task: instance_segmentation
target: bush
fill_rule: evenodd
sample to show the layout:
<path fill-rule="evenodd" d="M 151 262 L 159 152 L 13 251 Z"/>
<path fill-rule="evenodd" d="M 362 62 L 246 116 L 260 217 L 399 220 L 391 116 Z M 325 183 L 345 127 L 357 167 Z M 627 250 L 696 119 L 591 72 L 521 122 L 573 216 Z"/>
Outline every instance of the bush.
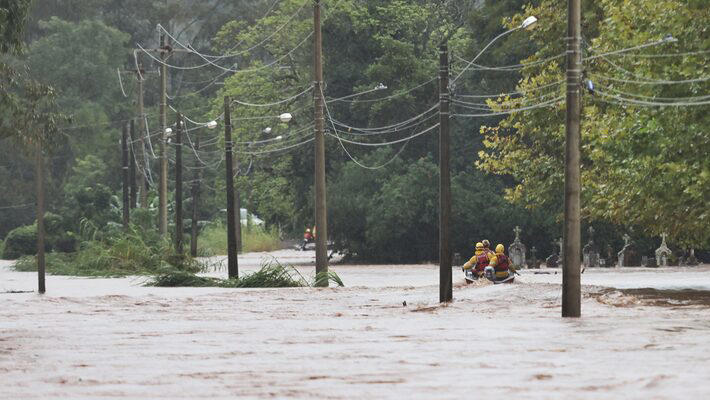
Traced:
<path fill-rule="evenodd" d="M 134 227 L 131 231 L 102 239 L 83 242 L 78 252 L 71 254 L 47 253 L 47 271 L 52 274 L 86 276 L 117 276 L 154 274 L 166 269 L 193 272 L 198 272 L 201 268 L 199 263 L 192 258 L 182 255 L 175 255 L 171 243 L 160 238 L 158 234 L 152 231 L 139 231 Z M 37 271 L 36 257 L 24 257 L 15 264 L 15 269 L 21 271 Z"/>
<path fill-rule="evenodd" d="M 66 225 L 62 218 L 58 215 L 49 212 L 45 214 L 45 250 L 49 251 L 72 252 L 76 251 L 78 241 L 74 234 L 65 230 Z M 16 259 L 22 256 L 36 254 L 37 238 L 37 227 L 36 222 L 32 225 L 28 225 L 19 227 L 11 231 L 6 237 L 2 254 L 2 257 L 6 259 Z"/>
<path fill-rule="evenodd" d="M 27 255 L 35 254 L 37 243 L 36 225 L 28 225 L 16 228 L 9 232 L 4 242 L 3 257 L 5 259 L 16 259 L 22 256 Z"/>

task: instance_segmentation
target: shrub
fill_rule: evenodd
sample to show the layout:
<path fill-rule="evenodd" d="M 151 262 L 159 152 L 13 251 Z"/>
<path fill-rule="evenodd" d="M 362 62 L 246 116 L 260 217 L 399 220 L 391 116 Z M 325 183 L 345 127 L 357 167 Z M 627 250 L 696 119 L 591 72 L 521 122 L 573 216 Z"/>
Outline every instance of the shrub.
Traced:
<path fill-rule="evenodd" d="M 16 259 L 22 256 L 36 253 L 37 240 L 36 229 L 36 225 L 27 225 L 16 228 L 9 232 L 4 242 L 3 257 L 5 259 Z M 48 247 L 47 243 L 45 247 Z"/>
<path fill-rule="evenodd" d="M 86 276 L 116 276 L 154 274 L 166 269 L 193 272 L 200 271 L 200 264 L 192 258 L 182 255 L 175 255 L 169 242 L 160 238 L 158 234 L 152 231 L 141 231 L 135 228 L 126 233 L 122 232 L 100 240 L 91 240 L 82 243 L 79 251 L 73 254 L 64 254 L 48 253 L 47 258 L 47 271 L 52 274 Z M 21 271 L 37 271 L 36 257 L 24 257 L 15 264 L 15 269 Z"/>

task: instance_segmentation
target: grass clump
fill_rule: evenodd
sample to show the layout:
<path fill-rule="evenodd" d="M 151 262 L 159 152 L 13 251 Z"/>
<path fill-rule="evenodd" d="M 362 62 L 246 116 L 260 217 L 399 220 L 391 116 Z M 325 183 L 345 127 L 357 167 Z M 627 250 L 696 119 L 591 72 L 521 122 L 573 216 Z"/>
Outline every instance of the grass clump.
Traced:
<path fill-rule="evenodd" d="M 278 231 L 274 229 L 267 229 L 261 226 L 252 226 L 248 229 L 242 225 L 242 244 L 243 252 L 268 252 L 280 249 L 281 241 Z M 227 227 L 222 223 L 211 223 L 201 232 L 198 238 L 198 250 L 199 254 L 206 256 L 227 254 Z"/>
<path fill-rule="evenodd" d="M 154 279 L 147 283 L 147 286 L 168 287 L 213 287 L 236 288 L 270 288 L 324 286 L 323 278 L 333 282 L 339 286 L 344 286 L 342 281 L 333 271 L 326 274 L 319 274 L 313 281 L 309 281 L 300 274 L 297 269 L 289 265 L 285 266 L 273 259 L 263 262 L 260 269 L 254 272 L 245 274 L 238 279 L 223 279 L 198 276 L 191 272 L 175 270 L 167 271 L 157 275 Z"/>

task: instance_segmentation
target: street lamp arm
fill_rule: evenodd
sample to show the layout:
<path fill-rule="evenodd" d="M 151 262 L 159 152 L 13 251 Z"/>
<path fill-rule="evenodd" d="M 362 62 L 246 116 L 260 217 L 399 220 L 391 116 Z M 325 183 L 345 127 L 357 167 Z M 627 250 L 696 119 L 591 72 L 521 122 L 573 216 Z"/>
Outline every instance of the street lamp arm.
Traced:
<path fill-rule="evenodd" d="M 494 43 L 499 39 L 504 36 L 522 28 L 522 26 L 519 26 L 508 30 L 500 34 L 490 41 L 471 61 L 469 61 L 465 68 L 452 80 L 451 80 L 450 84 L 454 84 L 468 68 L 470 68 L 485 51 Z"/>

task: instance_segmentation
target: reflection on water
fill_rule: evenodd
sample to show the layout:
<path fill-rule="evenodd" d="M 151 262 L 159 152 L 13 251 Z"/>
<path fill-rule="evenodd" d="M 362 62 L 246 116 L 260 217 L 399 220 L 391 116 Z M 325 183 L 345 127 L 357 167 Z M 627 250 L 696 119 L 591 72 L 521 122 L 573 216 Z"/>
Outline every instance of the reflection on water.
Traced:
<path fill-rule="evenodd" d="M 645 305 L 670 307 L 689 306 L 706 306 L 710 307 L 710 290 L 678 289 L 677 290 L 671 289 L 640 288 L 636 289 L 604 289 L 594 295 L 601 303 L 622 307 L 626 307 L 634 305 Z"/>

